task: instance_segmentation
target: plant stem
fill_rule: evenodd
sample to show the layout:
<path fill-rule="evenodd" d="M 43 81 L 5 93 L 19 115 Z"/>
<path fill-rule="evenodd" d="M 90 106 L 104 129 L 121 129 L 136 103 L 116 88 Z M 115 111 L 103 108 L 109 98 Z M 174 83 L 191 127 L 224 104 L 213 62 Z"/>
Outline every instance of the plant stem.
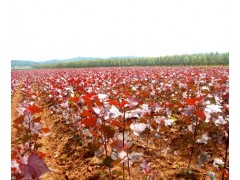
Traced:
<path fill-rule="evenodd" d="M 106 159 L 108 156 L 107 145 L 107 141 L 106 134 L 104 131 L 103 135 L 103 139 L 104 145 L 105 153 Z M 110 177 L 112 177 L 111 169 L 109 168 L 108 167 Z M 102 118 L 103 124 L 105 127 L 105 121 L 104 117 Z"/>
<path fill-rule="evenodd" d="M 103 140 L 105 152 L 106 158 L 107 156 L 107 143 L 106 138 L 106 134 L 104 131 L 103 136 Z M 105 120 L 106 119 L 102 118 L 103 125 L 105 126 Z"/>
<path fill-rule="evenodd" d="M 194 133 L 192 144 L 192 150 L 191 148 L 190 158 L 188 164 L 187 172 L 189 172 L 189 170 L 191 163 L 194 151 L 196 138 L 197 134 L 198 120 L 198 118 L 196 118 L 195 128 Z"/>
<path fill-rule="evenodd" d="M 226 147 L 225 152 L 224 165 L 224 169 L 226 169 L 226 166 L 228 155 L 229 141 L 229 129 L 228 131 L 228 136 L 226 140 Z M 224 173 L 222 173 L 222 180 L 224 180 Z"/>
<path fill-rule="evenodd" d="M 30 120 L 29 118 L 28 125 L 28 132 L 31 137 L 30 136 L 29 143 L 29 150 L 31 154 L 32 150 L 31 148 L 32 146 L 32 141 L 31 130 L 31 126 L 30 122 L 31 124 Z"/>
<path fill-rule="evenodd" d="M 129 180 L 130 180 L 131 174 L 130 175 L 130 170 L 129 157 L 128 155 L 130 154 L 127 152 L 127 156 L 128 164 L 128 172 Z"/>
<path fill-rule="evenodd" d="M 162 146 L 161 141 L 161 137 L 159 137 L 159 145 L 160 157 L 161 155 Z"/>
<path fill-rule="evenodd" d="M 112 178 L 112 174 L 110 166 L 108 169 L 109 171 L 110 178 Z"/>
<path fill-rule="evenodd" d="M 125 137 L 124 137 L 125 123 L 125 112 L 124 110 L 123 121 L 123 133 L 122 131 L 123 135 L 123 144 L 122 145 L 124 150 L 124 143 Z M 124 160 L 123 163 L 123 180 L 124 178 L 124 169 L 125 171 L 124 164 Z"/>

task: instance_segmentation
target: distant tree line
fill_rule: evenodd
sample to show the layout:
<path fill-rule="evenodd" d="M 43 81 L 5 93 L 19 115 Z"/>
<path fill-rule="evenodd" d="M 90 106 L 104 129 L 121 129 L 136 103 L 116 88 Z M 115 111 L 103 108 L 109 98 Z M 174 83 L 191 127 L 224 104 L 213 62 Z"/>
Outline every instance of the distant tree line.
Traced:
<path fill-rule="evenodd" d="M 190 54 L 178 55 L 169 56 L 155 57 L 150 57 L 128 58 L 110 58 L 106 59 L 88 60 L 83 60 L 72 62 L 68 62 L 49 64 L 34 64 L 33 63 L 32 68 L 36 69 L 69 68 L 76 68 L 99 67 L 110 67 L 133 66 L 204 66 L 222 65 L 227 66 L 229 65 L 229 53 L 219 53 L 215 52 L 217 53 L 208 53 L 194 54 L 188 55 Z"/>

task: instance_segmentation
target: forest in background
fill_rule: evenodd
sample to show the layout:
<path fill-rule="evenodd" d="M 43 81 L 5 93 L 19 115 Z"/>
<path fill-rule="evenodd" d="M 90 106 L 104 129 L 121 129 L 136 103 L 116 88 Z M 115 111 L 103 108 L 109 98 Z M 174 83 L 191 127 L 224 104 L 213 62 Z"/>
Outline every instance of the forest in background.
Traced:
<path fill-rule="evenodd" d="M 215 53 L 212 52 L 210 53 L 188 54 L 167 56 L 155 57 L 114 57 L 102 59 L 103 58 L 88 60 L 84 60 L 82 59 L 78 61 L 68 61 L 70 62 L 62 61 L 64 62 L 59 61 L 56 63 L 35 63 L 31 65 L 31 69 L 47 69 L 70 68 L 77 68 L 100 67 L 119 67 L 128 66 L 126 67 L 135 66 L 215 66 L 213 65 L 228 66 L 229 64 L 229 53 L 219 53 L 217 52 Z"/>

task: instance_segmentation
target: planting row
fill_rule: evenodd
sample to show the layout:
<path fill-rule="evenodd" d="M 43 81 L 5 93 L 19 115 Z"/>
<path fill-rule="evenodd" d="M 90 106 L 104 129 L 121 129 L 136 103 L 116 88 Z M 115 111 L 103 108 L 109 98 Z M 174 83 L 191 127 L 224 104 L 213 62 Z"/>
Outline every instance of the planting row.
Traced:
<path fill-rule="evenodd" d="M 29 178 L 37 178 L 50 171 L 44 160 L 43 154 L 38 151 L 38 139 L 44 136 L 51 135 L 51 131 L 41 123 L 41 113 L 43 109 L 37 105 L 37 102 L 42 101 L 49 105 L 50 113 L 62 115 L 66 126 L 70 127 L 73 139 L 90 151 L 100 161 L 99 167 L 106 170 L 106 177 L 113 178 L 121 177 L 131 179 L 134 175 L 134 169 L 137 165 L 143 176 L 154 179 L 159 176 L 161 169 L 151 169 L 151 159 L 145 157 L 145 149 L 151 149 L 157 152 L 156 157 L 160 159 L 168 155 L 178 156 L 187 163 L 182 173 L 184 177 L 191 178 L 196 173 L 194 167 L 200 168 L 206 166 L 203 172 L 212 179 L 228 177 L 228 116 L 229 112 L 228 91 L 228 67 L 177 68 L 159 67 L 147 68 L 113 68 L 73 69 L 17 71 L 12 71 L 12 97 L 17 90 L 23 95 L 23 101 L 19 103 L 18 111 L 19 117 L 13 121 L 13 128 L 22 132 L 17 145 L 12 150 L 12 175 L 16 177 Z"/>

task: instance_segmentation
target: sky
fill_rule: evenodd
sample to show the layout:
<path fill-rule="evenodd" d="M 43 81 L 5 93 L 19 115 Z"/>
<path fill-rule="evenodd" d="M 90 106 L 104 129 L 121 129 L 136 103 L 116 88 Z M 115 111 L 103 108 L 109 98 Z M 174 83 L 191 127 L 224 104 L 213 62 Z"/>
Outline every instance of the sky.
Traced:
<path fill-rule="evenodd" d="M 89 0 L 85 1 L 79 0 L 14 0 L 14 28 L 12 60 L 33 60 L 37 61 L 55 59 L 64 59 L 82 56 L 87 57 L 135 56 L 160 56 L 176 54 L 214 52 L 228 52 L 226 44 L 226 17 L 225 0 L 147 0 L 143 1 L 139 0 Z"/>

